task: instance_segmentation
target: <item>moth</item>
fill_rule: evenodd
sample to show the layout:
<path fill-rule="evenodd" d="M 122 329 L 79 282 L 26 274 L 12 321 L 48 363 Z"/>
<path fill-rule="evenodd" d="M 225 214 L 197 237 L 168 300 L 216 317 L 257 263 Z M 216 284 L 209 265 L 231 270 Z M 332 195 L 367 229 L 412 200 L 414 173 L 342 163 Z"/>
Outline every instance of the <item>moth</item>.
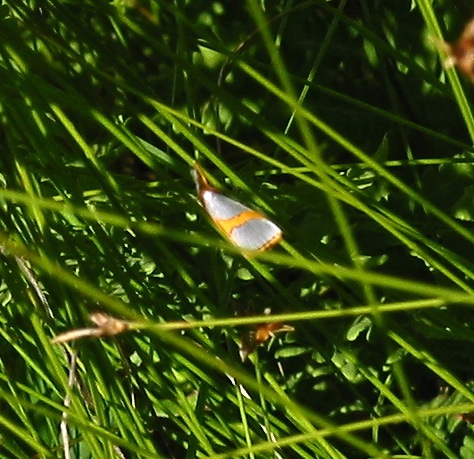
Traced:
<path fill-rule="evenodd" d="M 283 236 L 282 231 L 278 226 L 258 211 L 253 210 L 237 201 L 226 196 L 209 184 L 202 170 L 199 165 L 195 165 L 191 173 L 196 185 L 197 194 L 200 201 L 205 210 L 219 230 L 237 246 L 245 250 L 259 251 L 268 249 L 274 246 L 280 242 Z"/>

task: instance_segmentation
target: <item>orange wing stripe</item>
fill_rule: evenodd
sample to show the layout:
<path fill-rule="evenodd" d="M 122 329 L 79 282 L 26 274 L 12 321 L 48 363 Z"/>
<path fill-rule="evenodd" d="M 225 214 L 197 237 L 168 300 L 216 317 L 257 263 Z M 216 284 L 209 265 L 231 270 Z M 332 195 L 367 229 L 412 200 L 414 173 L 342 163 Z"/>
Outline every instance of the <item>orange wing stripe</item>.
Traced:
<path fill-rule="evenodd" d="M 279 243 L 282 240 L 283 236 L 281 232 L 280 233 L 276 235 L 271 239 L 268 241 L 261 247 L 257 250 L 263 251 L 272 247 Z"/>
<path fill-rule="evenodd" d="M 222 219 L 213 219 L 218 226 L 228 235 L 230 236 L 233 229 L 239 227 L 243 225 L 247 222 L 253 219 L 263 219 L 264 217 L 258 212 L 249 209 L 234 217 L 226 220 Z"/>

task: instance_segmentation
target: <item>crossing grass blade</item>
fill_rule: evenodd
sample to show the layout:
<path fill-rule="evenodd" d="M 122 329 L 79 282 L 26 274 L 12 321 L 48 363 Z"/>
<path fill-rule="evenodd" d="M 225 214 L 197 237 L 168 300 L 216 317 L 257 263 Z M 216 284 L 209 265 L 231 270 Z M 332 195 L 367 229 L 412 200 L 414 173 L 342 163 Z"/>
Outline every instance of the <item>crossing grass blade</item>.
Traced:
<path fill-rule="evenodd" d="M 89 2 L 22 2 L 6 0 L 0 9 L 0 424 L 0 455 L 7 457 L 166 457 L 253 458 L 472 457 L 469 423 L 474 406 L 472 387 L 473 296 L 473 124 L 469 101 L 474 93 L 470 80 L 441 66 L 441 55 L 426 36 L 453 43 L 467 21 L 454 6 L 417 0 L 412 5 L 338 1 L 259 2 Z M 198 160 L 212 183 L 221 183 L 222 193 L 261 211 L 284 231 L 283 243 L 267 252 L 244 252 L 217 233 L 202 212 L 188 170 Z M 72 330 L 91 330 L 90 315 L 98 313 L 127 325 L 116 334 L 101 330 L 57 344 L 54 338 Z M 286 333 L 270 333 L 254 343 L 245 363 L 239 358 L 247 335 L 265 327 L 271 330 L 287 324 Z"/>

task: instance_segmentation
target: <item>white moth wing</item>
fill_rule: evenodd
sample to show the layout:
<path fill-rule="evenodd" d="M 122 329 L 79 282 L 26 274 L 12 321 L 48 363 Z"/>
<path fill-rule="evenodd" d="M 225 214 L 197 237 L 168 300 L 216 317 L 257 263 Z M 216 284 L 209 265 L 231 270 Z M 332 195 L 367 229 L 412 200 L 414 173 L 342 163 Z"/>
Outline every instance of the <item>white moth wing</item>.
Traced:
<path fill-rule="evenodd" d="M 230 235 L 233 242 L 241 248 L 249 250 L 258 250 L 264 247 L 268 244 L 281 238 L 282 232 L 280 228 L 276 224 L 265 218 L 255 218 L 248 221 L 232 230 Z"/>

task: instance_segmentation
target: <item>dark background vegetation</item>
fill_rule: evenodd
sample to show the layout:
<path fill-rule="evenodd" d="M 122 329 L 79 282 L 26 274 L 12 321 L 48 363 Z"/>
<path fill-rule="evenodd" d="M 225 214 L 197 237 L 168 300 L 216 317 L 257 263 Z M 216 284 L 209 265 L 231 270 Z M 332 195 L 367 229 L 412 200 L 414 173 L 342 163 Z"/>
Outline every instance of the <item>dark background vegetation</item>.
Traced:
<path fill-rule="evenodd" d="M 470 1 L 208 1 L 3 1 L 0 7 L 0 303 L 0 457 L 156 457 L 413 458 L 474 458 L 474 440 L 469 413 L 473 410 L 473 315 L 474 119 L 471 112 L 474 88 L 467 76 L 443 67 L 442 41 L 455 41 L 474 12 Z M 217 233 L 197 201 L 189 170 L 197 160 L 223 192 L 263 212 L 284 229 L 284 243 L 266 253 L 242 254 Z M 117 336 L 53 345 L 51 338 L 70 329 L 89 327 L 89 314 L 97 310 L 131 321 L 132 330 Z M 263 315 L 265 308 L 295 330 L 270 337 L 242 363 L 238 354 L 241 344 L 263 319 L 243 324 L 248 317 Z"/>

